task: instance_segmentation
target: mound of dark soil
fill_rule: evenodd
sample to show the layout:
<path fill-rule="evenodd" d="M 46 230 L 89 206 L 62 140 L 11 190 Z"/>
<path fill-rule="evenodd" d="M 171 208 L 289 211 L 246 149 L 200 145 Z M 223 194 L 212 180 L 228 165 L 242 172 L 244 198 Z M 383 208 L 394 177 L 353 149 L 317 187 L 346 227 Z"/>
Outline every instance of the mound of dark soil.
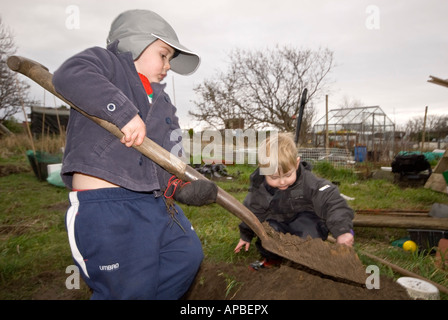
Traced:
<path fill-rule="evenodd" d="M 311 299 L 316 300 L 406 300 L 410 299 L 405 289 L 391 279 L 380 275 L 380 284 L 379 289 L 368 289 L 362 286 L 349 284 L 337 281 L 314 274 L 287 263 L 275 268 L 256 271 L 250 270 L 247 264 L 222 264 L 203 263 L 194 283 L 184 298 L 188 300 L 307 300 Z"/>
<path fill-rule="evenodd" d="M 405 290 L 390 278 L 380 276 L 380 289 L 371 289 L 336 281 L 302 270 L 288 262 L 276 268 L 253 271 L 248 268 L 249 262 L 235 264 L 225 263 L 215 264 L 204 260 L 193 284 L 188 293 L 184 296 L 184 300 L 274 300 L 410 300 Z M 86 300 L 90 298 L 90 291 L 82 280 L 80 290 L 67 290 L 64 285 L 68 274 L 45 272 L 32 281 L 41 284 L 30 299 L 37 300 Z"/>

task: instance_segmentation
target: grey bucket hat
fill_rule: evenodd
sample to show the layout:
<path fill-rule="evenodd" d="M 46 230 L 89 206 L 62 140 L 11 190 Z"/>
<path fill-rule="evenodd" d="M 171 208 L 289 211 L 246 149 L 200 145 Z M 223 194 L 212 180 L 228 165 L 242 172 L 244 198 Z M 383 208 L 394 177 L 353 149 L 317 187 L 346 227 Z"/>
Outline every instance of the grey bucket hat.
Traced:
<path fill-rule="evenodd" d="M 119 52 L 131 52 L 135 61 L 150 44 L 159 39 L 166 43 L 178 51 L 170 62 L 171 70 L 182 75 L 186 75 L 191 74 L 196 71 L 200 63 L 200 58 L 198 55 L 179 43 L 178 38 L 173 28 L 160 15 L 148 10 L 129 10 L 120 14 L 112 23 L 107 42 L 109 44 L 119 39 L 118 48 Z"/>

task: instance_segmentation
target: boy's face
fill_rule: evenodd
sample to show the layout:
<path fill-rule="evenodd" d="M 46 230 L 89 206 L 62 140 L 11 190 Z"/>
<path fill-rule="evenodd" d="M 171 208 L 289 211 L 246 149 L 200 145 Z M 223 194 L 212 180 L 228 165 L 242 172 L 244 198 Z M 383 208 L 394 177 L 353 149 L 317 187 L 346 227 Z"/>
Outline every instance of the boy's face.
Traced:
<path fill-rule="evenodd" d="M 274 188 L 276 188 L 280 190 L 285 190 L 290 186 L 296 181 L 297 176 L 296 172 L 298 168 L 300 160 L 300 157 L 298 157 L 296 167 L 291 168 L 288 172 L 284 173 L 277 169 L 277 171 L 272 175 L 266 175 L 266 181 L 268 185 Z"/>
<path fill-rule="evenodd" d="M 175 51 L 173 48 L 164 42 L 158 39 L 146 48 L 137 60 L 134 61 L 137 72 L 141 73 L 147 77 L 150 83 L 156 82 L 159 83 L 166 77 L 167 73 L 170 69 L 170 61 L 174 55 Z"/>

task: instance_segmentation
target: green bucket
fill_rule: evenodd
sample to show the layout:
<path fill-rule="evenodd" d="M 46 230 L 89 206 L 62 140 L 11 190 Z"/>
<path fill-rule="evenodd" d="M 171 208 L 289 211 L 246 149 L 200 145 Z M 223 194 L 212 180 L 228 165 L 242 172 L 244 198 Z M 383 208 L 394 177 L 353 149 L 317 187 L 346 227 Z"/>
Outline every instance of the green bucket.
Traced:
<path fill-rule="evenodd" d="M 35 175 L 40 181 L 46 181 L 48 176 L 47 167 L 48 164 L 54 164 L 62 162 L 62 154 L 58 155 L 54 155 L 43 151 L 39 151 L 27 150 L 26 154 Z"/>

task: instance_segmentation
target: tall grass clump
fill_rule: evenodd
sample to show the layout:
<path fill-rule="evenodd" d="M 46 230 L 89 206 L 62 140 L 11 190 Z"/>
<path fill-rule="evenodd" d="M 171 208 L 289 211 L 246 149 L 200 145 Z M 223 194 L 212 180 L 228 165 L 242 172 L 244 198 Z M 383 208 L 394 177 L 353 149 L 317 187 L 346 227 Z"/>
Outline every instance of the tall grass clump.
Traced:
<path fill-rule="evenodd" d="M 55 155 L 60 155 L 63 153 L 63 149 L 65 145 L 65 134 L 58 135 L 54 134 L 48 135 L 38 135 L 31 138 L 25 133 L 21 133 L 19 134 L 13 134 L 0 136 L 0 159 L 14 159 L 14 163 L 19 157 L 26 161 L 26 151 L 29 150 L 44 152 Z"/>
<path fill-rule="evenodd" d="M 324 161 L 319 161 L 314 164 L 313 168 L 313 172 L 317 175 L 331 181 L 343 181 L 347 183 L 351 183 L 357 181 L 358 177 L 354 171 L 350 169 L 342 168 L 335 168 L 330 162 Z"/>

